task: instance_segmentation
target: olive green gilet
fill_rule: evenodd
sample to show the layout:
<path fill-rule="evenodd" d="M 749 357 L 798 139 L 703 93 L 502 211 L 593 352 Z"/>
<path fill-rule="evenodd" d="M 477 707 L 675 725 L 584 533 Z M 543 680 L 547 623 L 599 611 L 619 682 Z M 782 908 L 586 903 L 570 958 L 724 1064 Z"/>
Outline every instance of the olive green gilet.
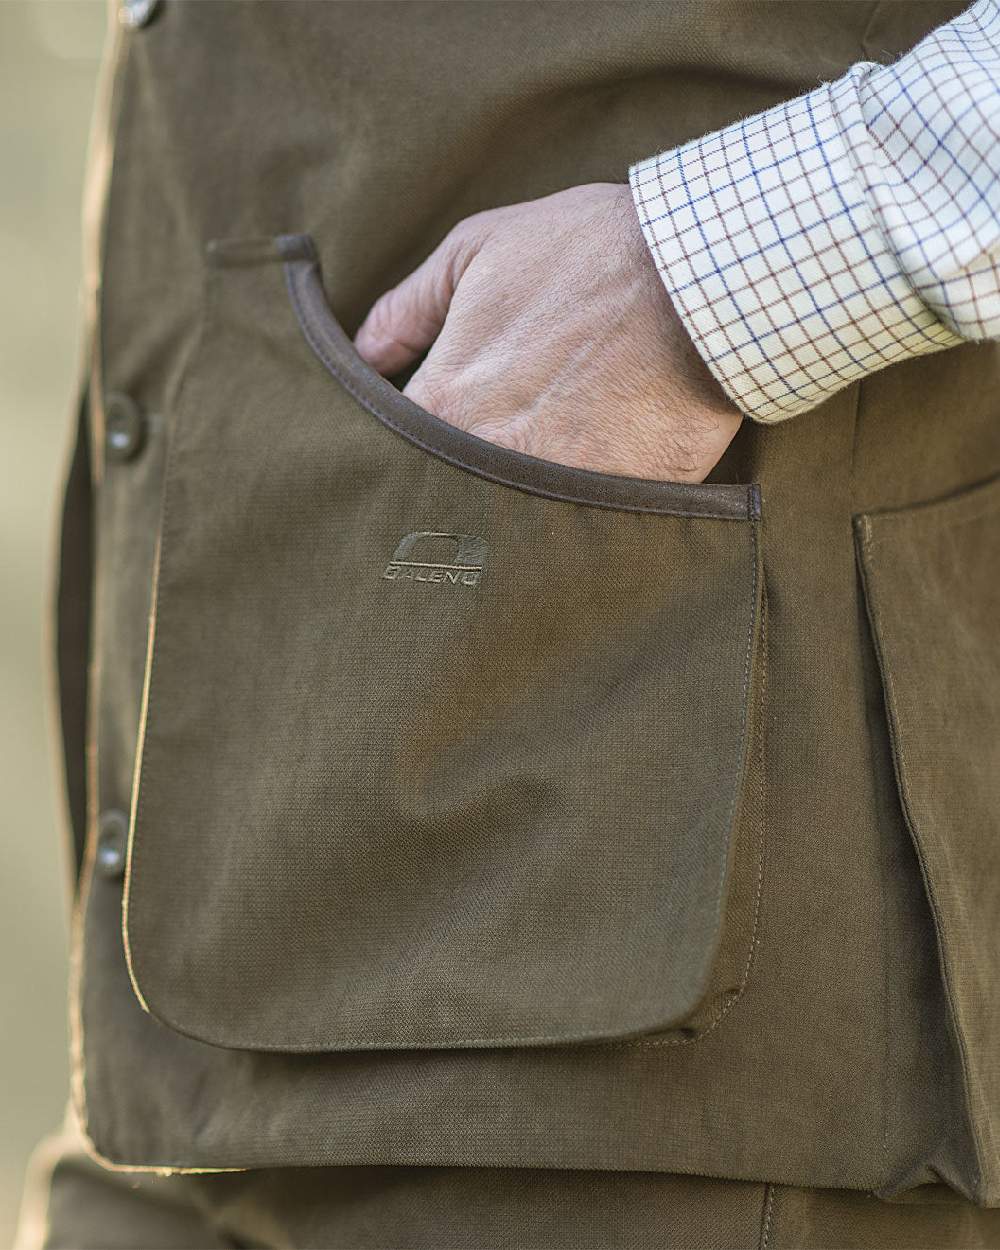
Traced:
<path fill-rule="evenodd" d="M 85 430 L 66 498 L 58 651 L 70 800 L 82 853 L 73 998 L 77 1109 L 98 1154 L 117 1165 L 185 1170 L 372 1163 L 656 1170 L 893 1192 L 942 1179 L 980 1202 L 1000 1203 L 1000 1069 L 993 1039 L 1000 1022 L 1000 661 L 997 644 L 1000 439 L 996 348 L 972 345 L 885 370 L 781 427 L 746 426 L 705 486 L 639 483 L 532 461 L 444 427 L 360 362 L 348 341 L 370 304 L 468 214 L 591 181 L 624 180 L 630 163 L 836 78 L 858 59 L 890 60 L 962 5 L 829 3 L 168 3 L 144 27 L 119 35 L 113 55 L 108 131 L 93 160 L 108 172 Z"/>

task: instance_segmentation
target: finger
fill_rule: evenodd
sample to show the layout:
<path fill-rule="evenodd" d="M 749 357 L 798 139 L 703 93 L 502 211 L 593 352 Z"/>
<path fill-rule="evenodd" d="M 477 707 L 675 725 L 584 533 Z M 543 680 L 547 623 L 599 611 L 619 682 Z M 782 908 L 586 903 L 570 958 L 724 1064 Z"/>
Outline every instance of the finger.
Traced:
<path fill-rule="evenodd" d="M 411 363 L 432 344 L 443 326 L 458 282 L 476 252 L 478 239 L 468 222 L 463 222 L 451 232 L 425 261 L 399 284 L 382 295 L 371 308 L 355 337 L 354 344 L 360 355 L 381 374 L 391 376 Z"/>

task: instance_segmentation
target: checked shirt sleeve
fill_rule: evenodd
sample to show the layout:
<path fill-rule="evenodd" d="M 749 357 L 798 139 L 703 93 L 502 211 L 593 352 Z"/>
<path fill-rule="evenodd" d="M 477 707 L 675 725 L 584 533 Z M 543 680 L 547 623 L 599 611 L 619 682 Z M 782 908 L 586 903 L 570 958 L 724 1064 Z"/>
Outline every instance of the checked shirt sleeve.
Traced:
<path fill-rule="evenodd" d="M 972 339 L 1000 338 L 1000 0 L 980 0 L 926 37 L 910 53 L 888 66 L 859 62 L 843 78 L 679 148 L 637 162 L 630 168 L 630 182 L 642 229 L 674 305 L 709 368 L 740 411 L 761 422 L 775 422 L 808 410 L 851 382 L 892 363 Z"/>

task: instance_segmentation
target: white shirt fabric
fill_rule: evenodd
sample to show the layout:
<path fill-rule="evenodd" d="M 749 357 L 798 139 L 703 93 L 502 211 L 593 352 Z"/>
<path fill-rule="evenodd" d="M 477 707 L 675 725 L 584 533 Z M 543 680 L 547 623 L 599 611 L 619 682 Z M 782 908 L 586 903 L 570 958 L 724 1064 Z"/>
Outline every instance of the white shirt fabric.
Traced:
<path fill-rule="evenodd" d="M 843 78 L 724 129 L 631 166 L 630 183 L 644 233 L 670 297 L 702 356 L 737 408 L 760 422 L 776 422 L 807 410 L 853 381 L 895 362 L 971 340 L 1000 338 L 1000 0 L 978 0 L 959 17 L 933 31 L 906 55 L 887 67 L 867 62 L 854 65 Z"/>

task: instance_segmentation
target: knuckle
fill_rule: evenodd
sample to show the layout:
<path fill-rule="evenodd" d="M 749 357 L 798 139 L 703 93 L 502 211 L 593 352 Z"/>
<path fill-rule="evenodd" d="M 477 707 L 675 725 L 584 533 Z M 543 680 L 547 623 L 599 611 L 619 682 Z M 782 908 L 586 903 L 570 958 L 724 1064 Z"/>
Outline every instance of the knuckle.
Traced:
<path fill-rule="evenodd" d="M 454 242 L 466 244 L 480 237 L 484 232 L 484 226 L 490 214 L 489 209 L 471 214 L 457 222 L 449 232 L 449 236 Z"/>
<path fill-rule="evenodd" d="M 464 428 L 461 418 L 462 404 L 452 380 L 446 373 L 426 371 L 422 371 L 412 379 L 409 390 L 414 401 L 441 419 Z"/>
<path fill-rule="evenodd" d="M 473 214 L 461 220 L 452 227 L 445 239 L 445 252 L 449 267 L 454 274 L 461 275 L 481 249 L 489 233 L 490 226 L 494 216 L 493 210 L 485 210 Z"/>
<path fill-rule="evenodd" d="M 400 347 L 408 352 L 415 351 L 418 345 L 420 326 L 415 323 L 411 305 L 401 287 L 396 287 L 383 294 L 373 307 L 368 319 L 368 328 L 373 337 L 386 347 Z"/>

